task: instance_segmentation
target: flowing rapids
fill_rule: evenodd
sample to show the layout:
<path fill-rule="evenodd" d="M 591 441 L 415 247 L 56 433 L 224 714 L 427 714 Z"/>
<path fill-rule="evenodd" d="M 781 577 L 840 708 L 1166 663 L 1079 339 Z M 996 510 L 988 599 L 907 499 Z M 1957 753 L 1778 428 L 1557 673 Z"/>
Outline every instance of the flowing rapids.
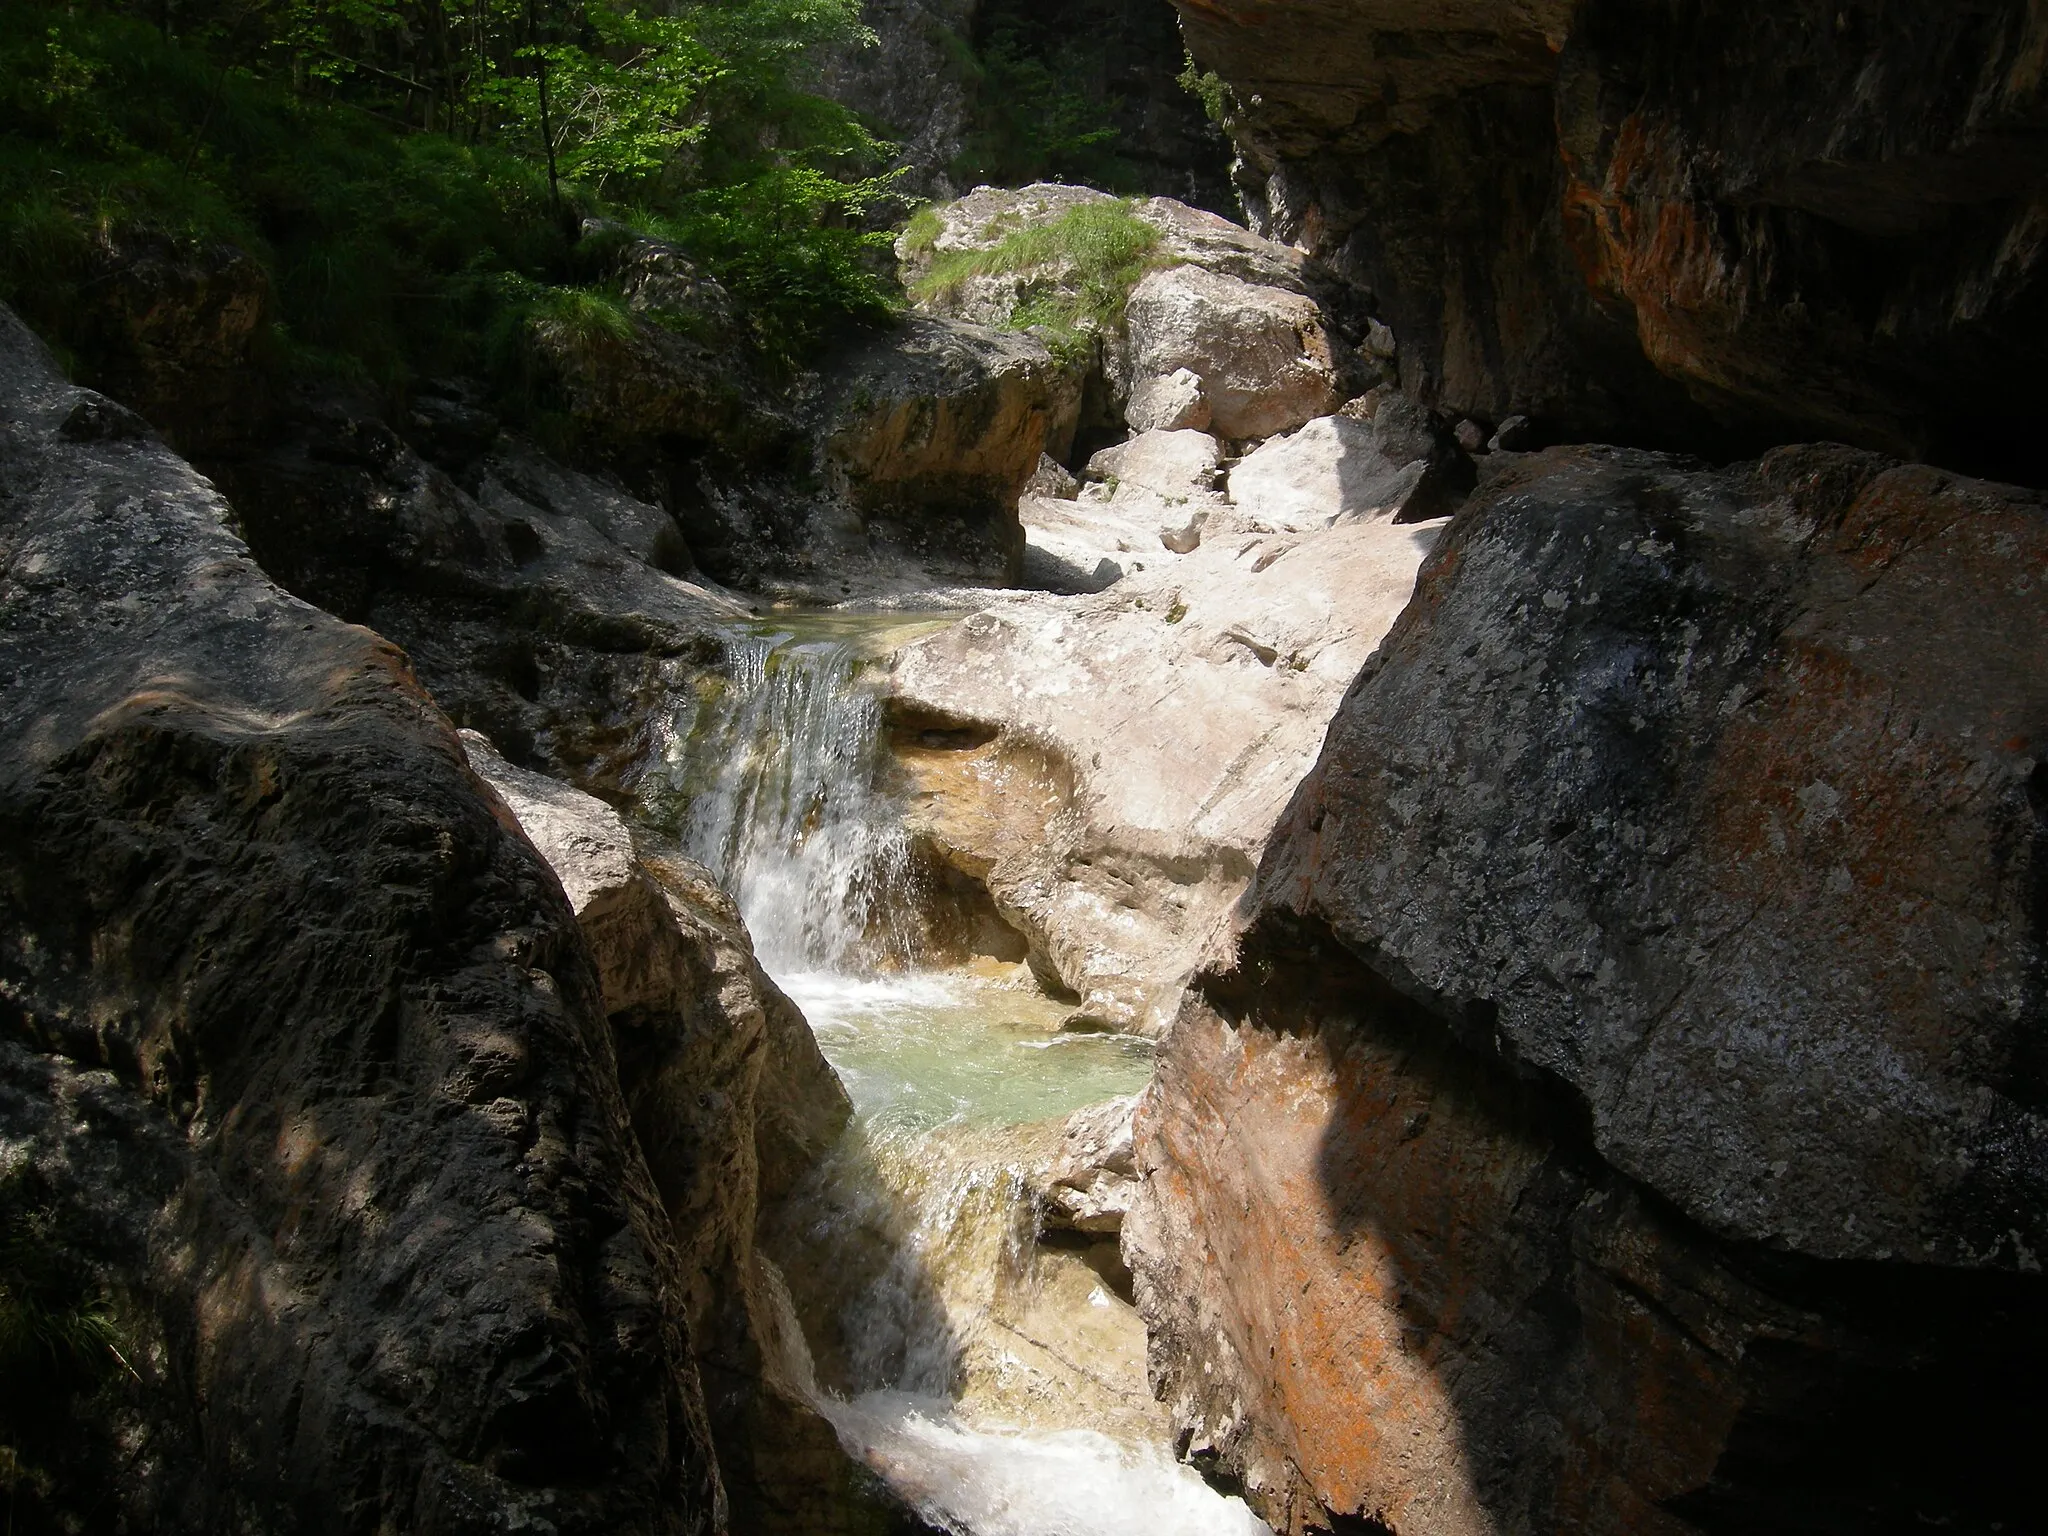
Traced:
<path fill-rule="evenodd" d="M 1265 1536 L 1243 1503 L 1218 1495 L 1167 1452 L 1167 1425 L 1143 1385 L 1143 1336 L 1112 1241 L 1041 1242 L 1034 1192 L 1073 1110 L 1140 1091 L 1152 1070 L 1149 1043 L 1121 1037 L 1059 1034 L 1063 1007 L 1042 996 L 1023 965 L 927 966 L 922 906 L 930 894 L 894 793 L 883 709 L 865 674 L 912 633 L 902 622 L 809 620 L 733 640 L 727 681 L 679 703 L 660 765 L 644 787 L 644 813 L 717 874 L 740 904 L 765 967 L 801 1007 L 854 1100 L 858 1117 L 843 1144 L 762 1234 L 784 1271 L 815 1362 L 820 1404 L 848 1447 L 936 1526 L 960 1536 Z"/>

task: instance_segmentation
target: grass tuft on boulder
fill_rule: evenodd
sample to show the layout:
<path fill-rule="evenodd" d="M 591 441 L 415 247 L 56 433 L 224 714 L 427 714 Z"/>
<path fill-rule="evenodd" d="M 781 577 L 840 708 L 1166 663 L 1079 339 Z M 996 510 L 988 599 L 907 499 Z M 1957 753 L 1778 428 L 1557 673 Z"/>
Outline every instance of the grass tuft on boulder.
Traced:
<path fill-rule="evenodd" d="M 1029 275 L 1033 278 L 1009 324 L 1015 329 L 1042 329 L 1056 345 L 1083 345 L 1090 336 L 1117 329 L 1132 291 L 1149 272 L 1176 264 L 1158 229 L 1137 215 L 1129 203 L 1107 202 L 1077 206 L 1050 223 L 1014 230 L 987 249 L 937 252 L 928 271 L 911 286 L 913 299 L 945 299 L 974 278 Z M 922 249 L 928 249 L 937 238 L 935 214 Z M 923 228 L 914 221 L 910 233 L 914 244 Z"/>

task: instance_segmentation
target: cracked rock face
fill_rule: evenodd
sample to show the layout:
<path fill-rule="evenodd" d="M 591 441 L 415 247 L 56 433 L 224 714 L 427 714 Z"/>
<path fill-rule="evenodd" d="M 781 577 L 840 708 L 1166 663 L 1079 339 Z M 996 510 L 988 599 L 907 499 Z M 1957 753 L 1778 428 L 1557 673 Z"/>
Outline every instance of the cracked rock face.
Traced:
<path fill-rule="evenodd" d="M 2048 1125 L 2041 1117 L 2048 897 L 2048 508 L 2037 495 L 1833 448 L 1801 448 L 1726 471 L 1619 449 L 1552 450 L 1504 468 L 1449 527 L 1402 618 L 1352 688 L 1257 877 L 1235 961 L 1204 973 L 1179 1017 L 1137 1126 L 1141 1191 L 1124 1231 L 1161 1387 L 1193 1441 L 1245 1475 L 1284 1528 L 1360 1513 L 1407 1532 L 1857 1530 L 1902 1506 L 1976 1530 L 2021 1517 L 2020 1444 L 2040 1423 L 2014 1386 L 2048 1351 L 2041 1316 Z M 1946 1424 L 1935 1446 L 1898 1427 L 1932 1412 Z"/>
<path fill-rule="evenodd" d="M 630 1118 L 669 1216 L 684 1275 L 683 1302 L 735 1529 L 834 1532 L 885 1519 L 885 1502 L 872 1497 L 818 1407 L 799 1344 L 792 1350 L 781 1279 L 755 1242 L 759 1212 L 785 1195 L 836 1141 L 853 1114 L 850 1101 L 799 1011 L 760 969 L 742 919 L 708 871 L 683 858 L 643 854 L 617 812 L 572 787 L 509 764 L 476 732 L 464 731 L 463 748 L 561 880 L 597 966 Z"/>

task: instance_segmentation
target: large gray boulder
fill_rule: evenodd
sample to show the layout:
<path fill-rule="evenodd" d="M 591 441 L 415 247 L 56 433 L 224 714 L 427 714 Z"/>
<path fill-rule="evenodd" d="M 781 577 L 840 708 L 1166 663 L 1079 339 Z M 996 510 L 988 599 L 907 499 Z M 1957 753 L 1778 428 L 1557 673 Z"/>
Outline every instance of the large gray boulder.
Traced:
<path fill-rule="evenodd" d="M 1790 449 L 1728 471 L 1621 449 L 1554 450 L 1507 466 L 1450 525 L 1403 618 L 1352 687 L 1242 909 L 1235 955 L 1195 984 L 1138 1118 L 1139 1193 L 1123 1234 L 1154 1343 L 1154 1376 L 1190 1442 L 1240 1473 L 1273 1518 L 1367 1517 L 1413 1533 L 1872 1529 L 1900 1508 L 1924 1522 L 1987 1530 L 2032 1518 L 2031 1451 L 2043 1415 L 2017 1386 L 2048 1362 L 2040 1256 L 2048 1239 L 2048 1118 L 2043 1118 L 2048 832 L 2048 507 L 2038 495 L 1827 447 Z"/>
<path fill-rule="evenodd" d="M 260 573 L 216 492 L 117 405 L 70 385 L 19 322 L 0 311 L 0 997 L 0 1168 L 48 1209 L 47 1236 L 118 1298 L 128 1372 L 112 1398 L 47 1404 L 55 1504 L 166 1532 L 714 1531 L 725 1510 L 681 1299 L 687 1284 L 660 1197 L 630 1123 L 596 971 L 555 878 L 466 765 L 453 732 L 389 643 L 285 594 Z"/>
<path fill-rule="evenodd" d="M 1210 213 L 1161 197 L 1130 205 L 1091 189 L 1041 183 L 1015 190 L 985 188 L 931 211 L 930 224 L 899 241 L 898 251 L 917 306 L 926 312 L 1000 326 L 1015 325 L 1037 307 L 1072 297 L 1097 275 L 1085 272 L 1075 253 L 1048 241 L 1040 259 L 1010 271 L 971 273 L 938 287 L 925 281 L 944 258 L 993 250 L 1018 233 L 1054 225 L 1081 208 L 1125 208 L 1157 237 L 1156 249 L 1139 267 L 1124 313 L 1097 341 L 1113 415 L 1138 432 L 1192 428 L 1234 439 L 1256 439 L 1291 430 L 1341 405 L 1346 372 L 1344 348 L 1310 290 L 1301 254 Z"/>
<path fill-rule="evenodd" d="M 480 734 L 465 731 L 463 749 L 561 880 L 597 967 L 632 1124 L 668 1213 L 682 1262 L 684 1310 L 701 1371 L 718 1385 L 709 1395 L 710 1421 L 736 1526 L 834 1530 L 858 1508 L 852 1469 L 802 1375 L 783 1360 L 781 1282 L 755 1242 L 761 1211 L 786 1195 L 836 1142 L 853 1114 L 850 1102 L 801 1014 L 761 970 L 738 910 L 707 870 L 679 857 L 642 854 L 621 817 L 607 805 L 561 782 L 510 765 Z"/>
<path fill-rule="evenodd" d="M 933 577 L 996 582 L 1015 577 L 1023 550 L 1015 505 L 1046 455 L 1061 461 L 1070 453 L 1081 406 L 1081 378 L 1030 336 L 981 326 L 918 316 L 834 362 L 827 371 L 827 394 L 818 409 L 819 471 L 832 504 L 830 528 L 821 528 L 814 559 L 830 572 L 880 556 L 907 562 Z"/>

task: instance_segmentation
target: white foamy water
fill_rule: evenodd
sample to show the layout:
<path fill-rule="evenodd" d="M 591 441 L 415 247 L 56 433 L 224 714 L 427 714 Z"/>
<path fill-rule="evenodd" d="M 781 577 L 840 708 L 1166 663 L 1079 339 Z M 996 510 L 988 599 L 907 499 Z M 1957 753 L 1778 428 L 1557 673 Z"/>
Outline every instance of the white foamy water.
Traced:
<path fill-rule="evenodd" d="M 764 965 L 773 973 L 814 968 L 845 972 L 882 959 L 900 963 L 907 959 L 888 924 L 889 907 L 910 899 L 910 845 L 895 806 L 880 786 L 888 764 L 880 703 L 860 678 L 867 661 L 860 648 L 844 640 L 778 633 L 742 637 L 728 644 L 728 685 L 698 702 L 691 718 L 678 721 L 670 750 L 672 762 L 694 778 L 682 831 L 685 851 L 712 870 L 737 899 Z"/>
<path fill-rule="evenodd" d="M 1085 1429 L 1042 1433 L 1000 1433 L 961 1425 L 943 1403 L 882 1391 L 827 1408 L 844 1441 L 859 1448 L 868 1465 L 915 1501 L 922 1516 L 956 1536 L 1271 1536 L 1240 1500 L 1223 1498 L 1162 1450 L 1127 1446 Z"/>

